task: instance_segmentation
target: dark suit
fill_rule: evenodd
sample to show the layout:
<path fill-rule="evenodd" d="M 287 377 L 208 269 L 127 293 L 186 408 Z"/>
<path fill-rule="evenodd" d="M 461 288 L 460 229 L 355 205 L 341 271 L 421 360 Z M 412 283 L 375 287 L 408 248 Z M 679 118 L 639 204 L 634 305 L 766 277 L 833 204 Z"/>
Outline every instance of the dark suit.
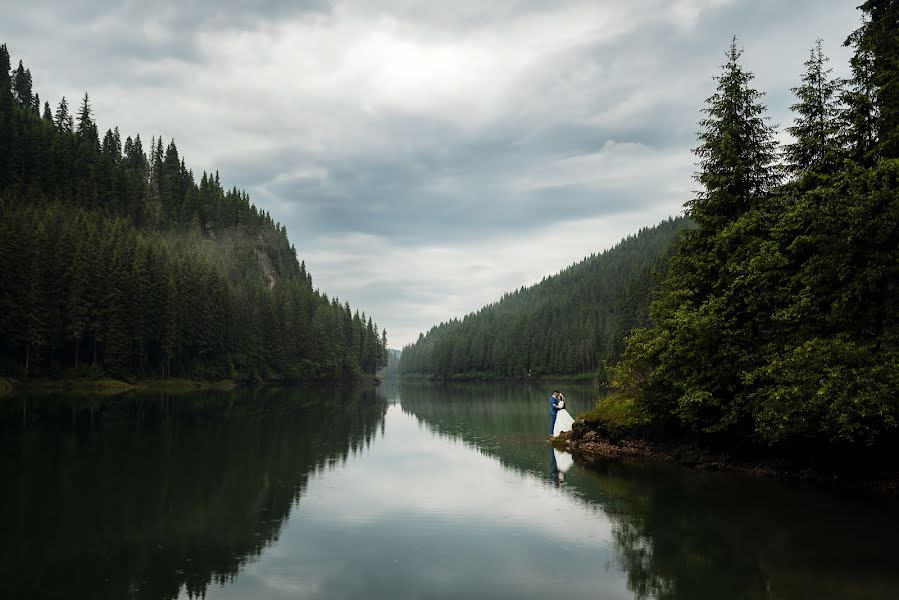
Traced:
<path fill-rule="evenodd" d="M 558 404 L 559 400 L 553 396 L 549 397 L 550 407 L 550 416 L 549 435 L 551 436 L 553 433 L 554 426 L 559 408 Z"/>

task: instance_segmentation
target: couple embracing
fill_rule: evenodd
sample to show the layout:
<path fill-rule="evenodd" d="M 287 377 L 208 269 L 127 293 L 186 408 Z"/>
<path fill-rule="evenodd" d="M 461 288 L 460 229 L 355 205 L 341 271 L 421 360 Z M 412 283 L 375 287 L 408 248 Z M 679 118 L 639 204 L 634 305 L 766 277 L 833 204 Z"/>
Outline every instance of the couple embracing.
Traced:
<path fill-rule="evenodd" d="M 549 399 L 550 405 L 550 425 L 549 429 L 551 438 L 560 435 L 560 433 L 571 430 L 574 420 L 565 408 L 565 397 L 559 390 L 555 390 Z"/>

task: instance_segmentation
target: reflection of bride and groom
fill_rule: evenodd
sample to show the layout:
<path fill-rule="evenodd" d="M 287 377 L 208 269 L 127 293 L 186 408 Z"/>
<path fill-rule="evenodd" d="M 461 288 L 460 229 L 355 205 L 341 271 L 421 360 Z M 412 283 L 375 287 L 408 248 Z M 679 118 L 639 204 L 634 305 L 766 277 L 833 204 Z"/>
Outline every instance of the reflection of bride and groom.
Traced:
<path fill-rule="evenodd" d="M 561 433 L 571 430 L 574 420 L 565 407 L 564 395 L 560 391 L 555 390 L 549 400 L 550 404 L 550 437 L 556 437 Z M 564 480 L 564 475 L 573 462 L 571 455 L 551 448 L 550 476 L 552 483 L 558 487 Z"/>

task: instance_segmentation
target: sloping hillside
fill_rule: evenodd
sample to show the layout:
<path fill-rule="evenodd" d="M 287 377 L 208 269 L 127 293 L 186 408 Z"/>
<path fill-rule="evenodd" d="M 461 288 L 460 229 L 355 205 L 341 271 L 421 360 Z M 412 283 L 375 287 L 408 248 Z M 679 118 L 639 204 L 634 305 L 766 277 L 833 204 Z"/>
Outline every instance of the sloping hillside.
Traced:
<path fill-rule="evenodd" d="M 465 317 L 440 324 L 402 351 L 400 373 L 447 377 L 537 377 L 545 375 L 576 375 L 591 374 L 618 357 L 624 345 L 624 338 L 633 327 L 645 324 L 652 289 L 656 282 L 655 271 L 664 268 L 677 234 L 689 225 L 687 219 L 677 218 L 668 220 L 626 238 L 613 248 L 588 258 L 533 286 L 506 294 L 501 300 Z"/>

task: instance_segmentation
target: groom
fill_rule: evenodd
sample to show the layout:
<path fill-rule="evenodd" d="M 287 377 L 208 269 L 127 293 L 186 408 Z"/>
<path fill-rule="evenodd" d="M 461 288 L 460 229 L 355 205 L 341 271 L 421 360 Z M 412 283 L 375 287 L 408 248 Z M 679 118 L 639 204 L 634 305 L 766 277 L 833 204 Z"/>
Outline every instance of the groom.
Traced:
<path fill-rule="evenodd" d="M 549 435 L 552 436 L 557 415 L 559 408 L 558 404 L 561 394 L 559 390 L 554 390 L 549 400 L 550 406 L 550 416 Z"/>

